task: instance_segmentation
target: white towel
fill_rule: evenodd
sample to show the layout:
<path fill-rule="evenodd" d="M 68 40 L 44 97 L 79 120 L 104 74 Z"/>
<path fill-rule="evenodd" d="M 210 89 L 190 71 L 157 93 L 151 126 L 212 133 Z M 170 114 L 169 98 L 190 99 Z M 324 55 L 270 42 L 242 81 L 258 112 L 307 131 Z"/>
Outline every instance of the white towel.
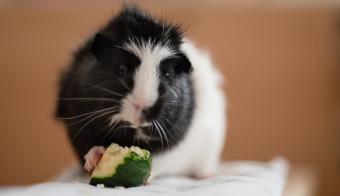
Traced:
<path fill-rule="evenodd" d="M 80 177 L 77 171 L 67 172 L 67 174 L 62 176 L 56 181 L 39 184 L 23 187 L 14 187 L 0 188 L 0 195 L 17 196 L 40 196 L 38 195 L 47 196 L 82 196 L 86 195 L 107 196 L 153 196 L 160 195 L 187 196 L 207 196 L 205 195 L 217 196 L 281 196 L 286 180 L 288 168 L 288 164 L 286 160 L 282 158 L 276 158 L 268 163 L 244 161 L 236 161 L 225 163 L 221 166 L 218 176 L 200 180 L 183 177 L 173 176 L 169 176 L 156 179 L 149 184 L 145 186 L 130 188 L 117 187 L 115 188 L 104 188 L 88 185 L 88 178 Z"/>

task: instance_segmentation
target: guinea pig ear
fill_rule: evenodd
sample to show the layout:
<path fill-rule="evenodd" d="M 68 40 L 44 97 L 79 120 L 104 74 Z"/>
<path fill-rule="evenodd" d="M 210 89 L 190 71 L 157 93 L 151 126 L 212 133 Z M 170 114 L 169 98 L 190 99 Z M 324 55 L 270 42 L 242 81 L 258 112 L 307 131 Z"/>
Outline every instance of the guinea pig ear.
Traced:
<path fill-rule="evenodd" d="M 186 73 L 191 73 L 192 71 L 192 66 L 190 60 L 182 53 L 177 54 L 176 56 L 180 63 L 180 67 L 178 67 Z"/>
<path fill-rule="evenodd" d="M 100 34 L 101 33 L 97 33 L 95 36 L 95 37 L 90 48 L 91 53 L 98 59 L 110 48 L 112 48 L 114 44 L 112 40 L 105 36 Z"/>

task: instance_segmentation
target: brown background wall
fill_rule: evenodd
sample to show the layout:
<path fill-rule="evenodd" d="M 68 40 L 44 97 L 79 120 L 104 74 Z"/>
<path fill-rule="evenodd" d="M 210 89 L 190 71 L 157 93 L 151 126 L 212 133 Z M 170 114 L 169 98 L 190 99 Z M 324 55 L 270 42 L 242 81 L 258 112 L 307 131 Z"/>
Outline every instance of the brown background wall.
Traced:
<path fill-rule="evenodd" d="M 339 148 L 340 134 L 338 130 L 339 106 L 336 94 L 339 90 L 339 70 L 337 45 L 339 40 L 339 34 L 336 30 L 337 18 L 336 10 L 321 7 L 295 8 L 244 7 L 212 5 L 189 4 L 179 7 L 175 4 L 164 3 L 142 4 L 155 13 L 183 23 L 187 30 L 187 35 L 201 47 L 209 50 L 214 60 L 227 79 L 226 91 L 229 97 L 229 130 L 224 159 L 243 159 L 268 160 L 275 155 L 280 154 L 290 159 L 293 164 L 313 166 L 320 174 L 322 195 L 336 195 L 340 193 Z M 73 5 L 60 4 L 49 6 L 13 4 L 0 6 L 0 164 L 1 171 L 0 185 L 36 183 L 47 179 L 75 161 L 72 150 L 67 140 L 63 128 L 53 117 L 58 75 L 70 59 L 72 50 L 119 8 L 119 4 L 87 4 Z"/>

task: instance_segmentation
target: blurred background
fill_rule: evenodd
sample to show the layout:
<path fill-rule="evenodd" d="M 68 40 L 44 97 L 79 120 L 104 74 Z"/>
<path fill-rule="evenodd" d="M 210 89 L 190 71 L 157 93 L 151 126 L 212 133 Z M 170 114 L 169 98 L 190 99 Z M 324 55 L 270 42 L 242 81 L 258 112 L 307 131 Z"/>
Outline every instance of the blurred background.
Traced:
<path fill-rule="evenodd" d="M 309 182 L 309 190 L 317 195 L 340 195 L 340 17 L 340 2 L 335 0 L 295 0 L 256 0 L 226 1 L 218 0 L 180 1 L 150 0 L 137 3 L 144 8 L 151 11 L 154 15 L 180 22 L 186 30 L 186 35 L 200 47 L 208 51 L 226 79 L 225 91 L 229 98 L 229 123 L 227 139 L 223 160 L 252 160 L 267 161 L 276 155 L 282 155 L 288 158 L 292 164 L 291 177 L 303 173 L 299 178 L 302 182 Z M 59 74 L 69 62 L 73 52 L 87 37 L 93 33 L 121 8 L 122 1 L 59 1 L 55 0 L 7 1 L 1 0 L 0 5 L 0 165 L 1 170 L 0 185 L 25 185 L 45 181 L 60 173 L 64 168 L 76 162 L 74 154 L 61 123 L 54 119 L 54 114 Z"/>

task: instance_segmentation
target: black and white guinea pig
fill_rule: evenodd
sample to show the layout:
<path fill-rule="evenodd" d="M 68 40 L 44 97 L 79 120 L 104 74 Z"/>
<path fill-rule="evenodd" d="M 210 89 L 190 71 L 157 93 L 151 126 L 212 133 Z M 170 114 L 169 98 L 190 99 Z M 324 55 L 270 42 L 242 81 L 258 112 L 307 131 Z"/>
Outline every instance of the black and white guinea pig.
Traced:
<path fill-rule="evenodd" d="M 71 64 L 66 71 L 62 74 L 57 109 L 57 116 L 65 122 L 70 139 L 81 162 L 87 170 L 92 170 L 106 147 L 113 142 L 125 146 L 138 146 L 149 150 L 153 154 L 152 178 L 164 174 L 171 174 L 188 175 L 201 177 L 213 174 L 218 165 L 223 147 L 226 126 L 225 101 L 220 85 L 222 78 L 213 65 L 208 55 L 195 48 L 192 43 L 185 39 L 179 26 L 160 20 L 155 19 L 145 12 L 136 7 L 126 7 L 116 16 L 111 19 L 105 27 L 100 30 L 92 37 L 77 51 Z"/>

